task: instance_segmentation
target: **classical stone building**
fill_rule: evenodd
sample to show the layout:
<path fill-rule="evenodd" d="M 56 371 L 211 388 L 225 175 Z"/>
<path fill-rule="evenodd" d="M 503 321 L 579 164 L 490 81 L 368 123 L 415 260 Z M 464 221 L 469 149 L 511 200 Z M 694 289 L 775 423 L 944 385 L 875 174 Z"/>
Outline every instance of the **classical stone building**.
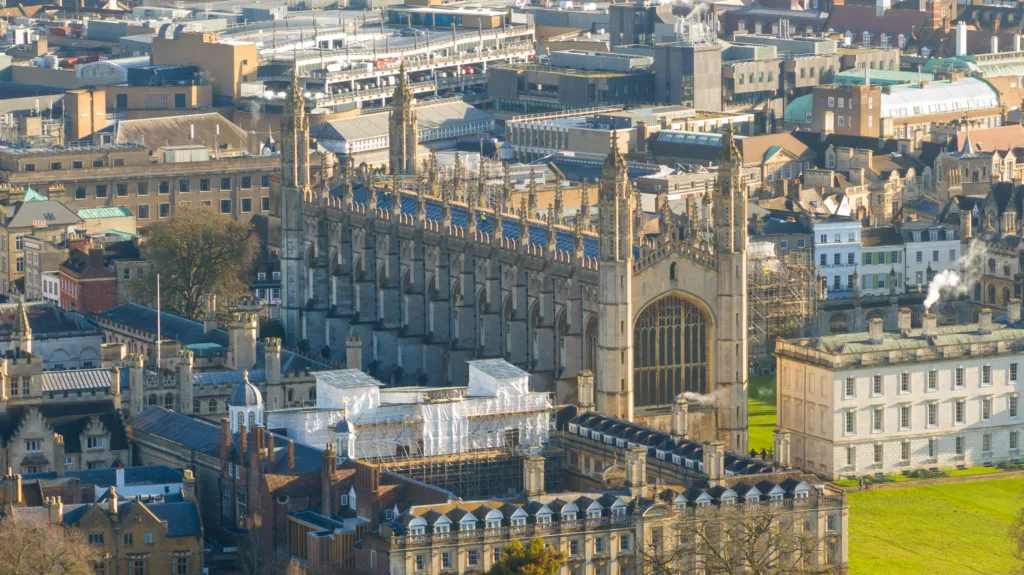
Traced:
<path fill-rule="evenodd" d="M 665 428 L 675 396 L 686 391 L 714 395 L 717 408 L 716 435 L 738 451 L 746 449 L 747 322 L 746 317 L 746 203 L 741 172 L 742 162 L 731 128 L 727 126 L 713 198 L 716 234 L 713 240 L 679 228 L 672 213 L 664 211 L 661 237 L 654 243 L 638 237 L 645 218 L 638 208 L 623 157 L 615 149 L 603 163 L 597 230 L 580 218 L 573 229 L 550 206 L 547 217 L 539 220 L 525 206 L 517 213 L 511 209 L 509 177 L 497 189 L 489 189 L 486 176 L 439 182 L 435 173 L 413 178 L 398 169 L 386 188 L 374 179 L 358 182 L 351 170 L 344 170 L 343 183 L 334 190 L 310 188 L 307 122 L 301 100 L 293 94 L 283 143 L 281 202 L 282 240 L 282 314 L 288 346 L 305 339 L 310 349 L 329 348 L 337 361 L 343 361 L 340 344 L 351 334 L 362 336 L 361 363 L 346 362 L 386 383 L 442 385 L 467 379 L 467 359 L 502 357 L 531 373 L 532 388 L 557 392 L 561 401 L 572 401 L 578 371 L 595 371 L 597 409 L 628 419 L 638 418 Z M 405 114 L 406 130 L 413 116 Z"/>
<path fill-rule="evenodd" d="M 1020 300 L 1012 300 L 1006 323 L 993 322 L 991 310 L 982 310 L 977 324 L 940 326 L 935 315 L 925 315 L 922 329 L 911 327 L 911 309 L 900 309 L 899 333 L 884 333 L 882 319 L 870 319 L 867 332 L 782 341 L 777 344 L 779 425 L 792 433 L 792 462 L 795 467 L 830 478 L 962 466 L 987 465 L 1019 458 L 1021 433 L 1024 429 L 1019 411 L 1018 374 L 1022 358 Z"/>
<path fill-rule="evenodd" d="M 133 416 L 154 405 L 182 413 L 200 416 L 215 421 L 227 413 L 227 400 L 232 387 L 246 379 L 263 389 L 269 409 L 316 405 L 316 382 L 313 373 L 337 367 L 284 348 L 278 338 L 269 338 L 264 342 L 258 342 L 258 310 L 262 304 L 252 298 L 245 298 L 233 305 L 229 320 L 220 328 L 215 296 L 208 296 L 206 313 L 201 323 L 164 312 L 161 316 L 161 360 L 157 361 L 157 318 L 155 309 L 128 302 L 90 317 L 102 329 L 111 360 L 128 371 L 131 384 L 125 403 L 129 415 Z"/>
<path fill-rule="evenodd" d="M 185 471 L 185 485 L 181 489 L 181 500 L 173 502 L 147 503 L 137 500 L 127 501 L 119 498 L 115 487 L 111 487 L 103 503 L 64 504 L 60 497 L 47 498 L 40 507 L 25 507 L 17 503 L 4 504 L 14 519 L 37 519 L 76 528 L 85 533 L 90 544 L 97 548 L 99 558 L 93 565 L 93 573 L 100 575 L 124 573 L 142 573 L 154 575 L 201 575 L 204 571 L 203 529 L 195 496 L 195 483 L 190 471 Z M 20 490 L 21 476 L 7 476 L 4 481 L 15 483 Z"/>

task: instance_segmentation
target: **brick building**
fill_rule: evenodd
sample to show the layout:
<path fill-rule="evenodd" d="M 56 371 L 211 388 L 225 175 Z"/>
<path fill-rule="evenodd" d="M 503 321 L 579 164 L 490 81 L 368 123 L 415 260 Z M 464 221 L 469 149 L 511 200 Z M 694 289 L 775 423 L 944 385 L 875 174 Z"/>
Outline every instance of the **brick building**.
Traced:
<path fill-rule="evenodd" d="M 68 258 L 59 268 L 60 290 L 61 308 L 84 313 L 98 313 L 114 307 L 117 302 L 117 289 L 115 272 L 106 266 L 104 260 L 104 249 L 100 247 L 87 247 L 88 253 L 80 249 L 72 249 Z"/>

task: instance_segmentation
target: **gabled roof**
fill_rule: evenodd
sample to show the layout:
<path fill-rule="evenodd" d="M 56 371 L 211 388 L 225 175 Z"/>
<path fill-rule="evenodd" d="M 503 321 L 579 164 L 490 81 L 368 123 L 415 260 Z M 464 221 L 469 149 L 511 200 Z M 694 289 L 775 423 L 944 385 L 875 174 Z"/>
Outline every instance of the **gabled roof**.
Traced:
<path fill-rule="evenodd" d="M 38 406 L 9 406 L 6 411 L 0 412 L 0 437 L 6 442 L 11 438 L 26 416 L 33 410 L 37 410 L 54 432 L 63 436 L 65 443 L 65 452 L 69 454 L 82 452 L 81 435 L 83 431 L 94 418 L 110 433 L 110 451 L 120 451 L 128 449 L 128 441 L 119 412 L 114 409 L 113 403 L 109 400 L 85 401 L 44 403 Z"/>
<path fill-rule="evenodd" d="M 235 151 L 248 149 L 248 136 L 244 130 L 218 113 L 193 114 L 177 115 L 121 121 L 116 125 L 114 143 L 119 144 L 133 143 L 153 149 L 168 147 L 195 145 L 204 145 L 210 149 L 230 149 Z"/>
<path fill-rule="evenodd" d="M 15 203 L 13 214 L 7 224 L 7 228 L 20 228 L 31 227 L 37 221 L 43 221 L 48 226 L 72 226 L 78 223 L 80 219 L 77 214 L 58 201 L 54 200 L 35 200 Z"/>

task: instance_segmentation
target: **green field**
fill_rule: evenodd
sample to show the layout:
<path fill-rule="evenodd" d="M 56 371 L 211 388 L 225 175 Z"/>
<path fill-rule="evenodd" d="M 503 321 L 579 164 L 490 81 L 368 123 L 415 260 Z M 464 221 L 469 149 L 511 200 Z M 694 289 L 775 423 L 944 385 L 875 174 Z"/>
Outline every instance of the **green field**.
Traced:
<path fill-rule="evenodd" d="M 850 535 L 849 552 L 850 575 L 926 574 L 943 575 L 1008 573 L 1014 565 L 1013 548 L 1009 532 L 1015 513 L 1022 506 L 1021 494 L 1024 489 L 1024 477 L 995 480 L 850 493 Z"/>
<path fill-rule="evenodd" d="M 1014 516 L 1023 504 L 1024 477 L 973 482 L 850 493 L 850 575 L 927 574 L 931 575 L 990 574 L 1007 574 L 1015 564 L 1009 532 Z M 776 421 L 774 376 L 750 377 L 748 391 L 748 411 L 750 447 L 771 449 Z M 981 467 L 949 472 L 953 476 L 979 474 L 996 470 Z"/>
<path fill-rule="evenodd" d="M 776 409 L 775 376 L 757 376 L 749 378 L 748 389 L 748 411 L 749 447 L 760 452 L 762 448 L 771 451 L 774 443 L 773 434 L 776 423 Z"/>

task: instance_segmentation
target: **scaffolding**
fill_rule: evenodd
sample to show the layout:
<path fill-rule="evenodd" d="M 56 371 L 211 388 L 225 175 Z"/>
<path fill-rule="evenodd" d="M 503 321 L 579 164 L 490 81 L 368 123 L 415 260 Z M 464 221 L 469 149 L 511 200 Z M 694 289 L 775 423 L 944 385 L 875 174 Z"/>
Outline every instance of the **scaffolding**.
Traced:
<path fill-rule="evenodd" d="M 755 242 L 750 244 L 748 256 L 748 304 L 749 331 L 748 350 L 753 374 L 769 373 L 774 371 L 774 362 L 771 357 L 777 339 L 804 336 L 813 316 L 816 301 L 814 295 L 814 269 L 809 251 L 799 249 L 776 253 L 775 244 L 768 242 Z"/>

